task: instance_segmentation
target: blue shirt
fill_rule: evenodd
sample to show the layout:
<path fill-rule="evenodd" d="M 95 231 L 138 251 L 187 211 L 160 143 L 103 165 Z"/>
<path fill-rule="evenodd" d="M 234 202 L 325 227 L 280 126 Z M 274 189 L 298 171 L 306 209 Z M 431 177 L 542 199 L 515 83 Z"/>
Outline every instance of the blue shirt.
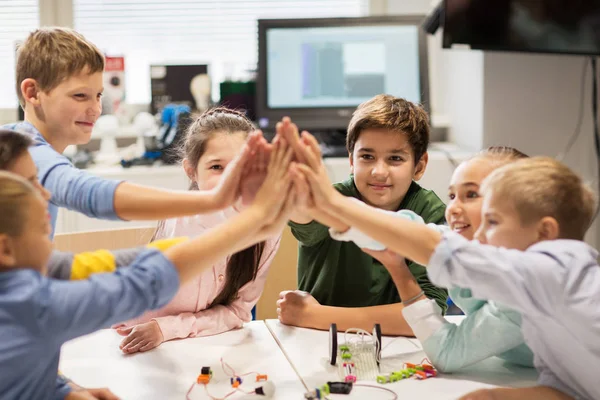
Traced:
<path fill-rule="evenodd" d="M 571 240 L 542 241 L 522 251 L 499 248 L 468 241 L 458 234 L 450 232 L 445 234 L 430 260 L 428 270 L 432 282 L 441 286 L 470 287 L 474 296 L 499 302 L 520 312 L 522 316 L 522 330 L 525 341 L 534 353 L 534 363 L 540 374 L 538 384 L 553 387 L 577 399 L 600 399 L 600 388 L 597 371 L 600 364 L 600 267 L 597 262 L 598 252 L 584 242 Z"/>
<path fill-rule="evenodd" d="M 49 205 L 49 212 L 51 216 L 52 228 L 51 238 L 54 236 L 58 207 L 63 207 L 80 212 L 92 218 L 109 219 L 115 220 L 119 219 L 114 210 L 114 196 L 117 186 L 122 182 L 99 178 L 78 169 L 66 157 L 54 150 L 36 128 L 28 122 L 20 122 L 2 126 L 6 129 L 10 129 L 27 135 L 33 139 L 34 144 L 29 151 L 38 169 L 38 180 L 52 195 Z"/>
<path fill-rule="evenodd" d="M 160 251 L 150 249 L 141 253 L 131 266 L 110 274 L 98 274 L 85 281 L 60 281 L 50 279 L 31 269 L 16 269 L 0 272 L 0 372 L 0 399 L 62 399 L 69 391 L 57 376 L 60 349 L 63 343 L 72 339 L 138 316 L 148 309 L 157 309 L 167 304 L 179 289 L 179 276 L 172 264 Z"/>

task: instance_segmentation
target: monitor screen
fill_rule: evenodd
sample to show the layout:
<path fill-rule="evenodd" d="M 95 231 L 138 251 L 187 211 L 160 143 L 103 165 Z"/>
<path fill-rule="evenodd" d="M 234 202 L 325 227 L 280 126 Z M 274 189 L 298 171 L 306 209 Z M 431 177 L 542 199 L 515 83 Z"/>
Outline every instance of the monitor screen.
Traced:
<path fill-rule="evenodd" d="M 600 54 L 600 0 L 445 0 L 444 9 L 444 48 L 457 44 L 465 44 L 475 49 L 572 54 Z"/>
<path fill-rule="evenodd" d="M 266 106 L 272 109 L 346 107 L 354 107 L 378 94 L 385 93 L 417 102 L 422 102 L 420 82 L 419 29 L 417 25 L 380 25 L 371 26 L 305 27 L 268 28 L 266 32 Z"/>

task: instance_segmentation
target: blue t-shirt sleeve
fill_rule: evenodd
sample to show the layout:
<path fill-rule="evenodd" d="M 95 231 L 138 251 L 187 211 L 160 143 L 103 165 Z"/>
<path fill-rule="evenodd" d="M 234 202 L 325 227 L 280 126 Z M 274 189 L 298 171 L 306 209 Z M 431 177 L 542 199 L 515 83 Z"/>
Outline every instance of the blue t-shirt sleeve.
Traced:
<path fill-rule="evenodd" d="M 46 143 L 39 143 L 29 148 L 30 153 L 38 169 L 38 178 L 40 182 L 52 195 L 51 201 L 59 207 L 63 207 L 80 212 L 92 218 L 109 219 L 119 219 L 114 208 L 114 199 L 116 188 L 122 181 L 109 180 L 100 178 L 78 169 L 64 156 L 58 153 Z"/>
<path fill-rule="evenodd" d="M 161 308 L 169 302 L 178 290 L 179 284 L 179 275 L 171 262 L 159 250 L 149 249 L 142 252 L 135 260 L 129 268 L 124 268 L 112 273 L 94 275 L 87 280 L 77 281 L 59 281 L 45 278 L 37 294 L 37 322 L 40 335 L 55 338 L 58 344 L 72 339 L 138 316 L 147 310 Z"/>

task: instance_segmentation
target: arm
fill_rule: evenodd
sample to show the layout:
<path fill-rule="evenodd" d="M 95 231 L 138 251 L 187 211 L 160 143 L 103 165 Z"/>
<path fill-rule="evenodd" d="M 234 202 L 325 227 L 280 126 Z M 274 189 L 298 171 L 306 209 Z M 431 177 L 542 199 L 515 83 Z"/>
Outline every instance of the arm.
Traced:
<path fill-rule="evenodd" d="M 182 313 L 178 315 L 154 318 L 158 324 L 163 335 L 164 341 L 180 338 L 204 336 L 217 334 L 241 327 L 246 322 L 251 321 L 251 311 L 258 301 L 262 293 L 269 269 L 280 243 L 280 237 L 265 247 L 266 253 L 262 256 L 256 279 L 245 284 L 239 291 L 237 299 L 228 305 L 216 305 L 196 313 Z"/>
<path fill-rule="evenodd" d="M 458 325 L 447 322 L 442 316 L 439 306 L 429 300 L 423 300 L 403 308 L 403 314 L 417 337 L 421 341 L 424 351 L 434 365 L 442 372 L 453 372 L 490 357 L 500 354 L 524 343 L 520 325 L 520 316 L 516 312 L 500 309 L 491 303 L 487 303 L 482 307 L 468 316 Z"/>
<path fill-rule="evenodd" d="M 414 336 L 410 327 L 402 315 L 402 310 L 405 306 L 401 303 L 367 307 L 353 308 L 326 306 L 319 306 L 308 313 L 306 320 L 306 325 L 298 325 L 310 328 L 322 330 L 328 330 L 331 324 L 335 322 L 339 330 L 343 331 L 352 328 L 359 328 L 368 331 L 372 331 L 374 324 L 380 323 L 383 335 L 404 336 Z"/>
<path fill-rule="evenodd" d="M 261 209 L 253 206 L 228 222 L 211 230 L 197 238 L 166 250 L 164 255 L 156 250 L 148 250 L 140 255 L 132 267 L 121 269 L 115 274 L 97 274 L 86 280 L 71 282 L 46 280 L 43 288 L 39 291 L 41 309 L 38 313 L 40 330 L 56 338 L 60 343 L 121 321 L 136 317 L 146 310 L 159 308 L 167 304 L 175 294 L 179 286 L 179 281 L 184 282 L 229 254 L 240 250 L 240 244 L 245 243 L 269 216 L 266 210 L 274 208 L 265 202 L 266 207 Z M 277 201 L 283 196 L 269 196 Z"/>
<path fill-rule="evenodd" d="M 335 322 L 340 330 L 345 330 L 351 328 L 359 328 L 370 331 L 376 323 L 381 324 L 383 334 L 394 335 L 413 336 L 412 332 L 401 314 L 404 305 L 400 303 L 376 306 L 351 308 L 328 306 L 321 305 L 308 292 L 297 291 L 285 291 L 281 293 L 277 302 L 277 310 L 280 321 L 284 324 L 322 330 L 328 330 L 331 323 Z"/>
<path fill-rule="evenodd" d="M 43 186 L 52 193 L 52 200 L 56 205 L 76 210 L 94 218 L 134 220 L 153 220 L 198 214 L 219 210 L 233 203 L 239 196 L 239 183 L 246 161 L 257 144 L 260 135 L 252 134 L 244 148 L 227 168 L 218 186 L 214 190 L 201 192 L 177 191 L 164 190 L 98 178 L 74 167 L 67 158 L 56 152 L 49 146 L 33 146 L 30 151 L 38 167 L 40 180 Z"/>
<path fill-rule="evenodd" d="M 507 388 L 485 389 L 470 393 L 460 398 L 460 400 L 575 400 L 574 398 L 560 391 L 550 387 L 542 386 L 534 386 L 536 387 L 522 388 Z"/>
<path fill-rule="evenodd" d="M 93 274 L 110 272 L 114 272 L 118 268 L 130 265 L 135 259 L 140 254 L 147 248 L 154 248 L 163 251 L 188 239 L 186 238 L 175 238 L 171 239 L 158 240 L 151 243 L 146 247 L 139 247 L 114 251 L 100 250 L 89 252 L 77 253 L 53 251 L 47 266 L 47 276 L 51 278 L 65 280 L 75 280 L 86 279 Z"/>
<path fill-rule="evenodd" d="M 330 322 L 336 322 L 341 330 L 356 327 L 370 331 L 375 323 L 381 324 L 382 332 L 387 335 L 413 336 L 414 333 L 402 314 L 405 305 L 400 303 L 367 307 L 353 308 L 322 306 L 313 299 L 316 304 L 307 311 L 307 316 L 303 319 L 309 327 L 325 330 L 329 329 Z M 424 295 L 419 298 L 431 298 L 444 307 L 446 296 L 444 290 L 434 286 L 429 281 L 426 273 L 421 274 L 417 280 L 402 258 L 390 252 L 390 257 L 375 257 L 390 271 L 392 279 L 399 290 L 401 299 L 408 300 L 413 298 L 423 291 Z M 405 268 L 395 268 L 400 261 Z M 377 255 L 371 253 L 384 253 L 367 251 L 368 254 Z"/>

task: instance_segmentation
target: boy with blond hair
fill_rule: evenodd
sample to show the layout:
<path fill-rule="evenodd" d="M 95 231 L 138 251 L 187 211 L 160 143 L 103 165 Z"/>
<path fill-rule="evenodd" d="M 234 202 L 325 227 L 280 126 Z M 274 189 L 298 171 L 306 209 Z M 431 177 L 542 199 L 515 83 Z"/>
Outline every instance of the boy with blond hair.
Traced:
<path fill-rule="evenodd" d="M 101 113 L 101 100 L 103 89 L 104 56 L 95 45 L 88 41 L 80 34 L 68 28 L 46 27 L 32 32 L 18 50 L 16 72 L 18 97 L 25 116 L 24 122 L 4 126 L 28 135 L 36 142 L 30 151 L 38 169 L 40 183 L 53 194 L 48 208 L 51 216 L 53 236 L 59 207 L 69 208 L 95 218 L 119 220 L 158 220 L 215 211 L 231 205 L 239 193 L 237 188 L 242 172 L 240 168 L 230 167 L 228 179 L 223 179 L 218 187 L 211 191 L 168 191 L 117 181 L 98 178 L 78 169 L 62 154 L 67 146 L 88 143 L 95 123 Z"/>
<path fill-rule="evenodd" d="M 385 252 L 377 251 L 366 253 L 357 245 L 351 241 L 353 233 L 347 224 L 341 223 L 322 212 L 301 209 L 292 216 L 290 224 L 292 232 L 299 242 L 298 273 L 299 291 L 281 292 L 278 304 L 279 319 L 286 324 L 327 330 L 332 322 L 343 330 L 354 327 L 372 331 L 374 324 L 379 323 L 384 334 L 397 335 L 412 335 L 412 331 L 402 316 L 403 304 L 395 285 L 385 266 L 400 262 L 398 258 L 387 257 Z M 430 128 L 426 111 L 415 103 L 388 95 L 378 95 L 357 107 L 348 126 L 346 142 L 351 170 L 350 179 L 332 185 L 341 195 L 361 200 L 374 207 L 392 212 L 405 209 L 420 215 L 426 223 L 444 224 L 445 205 L 434 192 L 424 189 L 416 183 L 424 174 L 428 159 L 427 151 Z M 411 260 L 405 261 L 427 297 L 434 299 L 443 311 L 446 307 L 447 291 L 431 284 L 424 268 Z M 287 130 L 297 138 L 297 128 L 287 119 L 278 125 L 280 131 Z M 288 139 L 294 145 L 294 138 Z"/>
<path fill-rule="evenodd" d="M 499 302 L 522 313 L 522 332 L 535 357 L 535 366 L 540 371 L 539 386 L 521 389 L 486 389 L 466 395 L 463 399 L 600 399 L 600 391 L 595 370 L 589 366 L 600 364 L 600 314 L 598 290 L 600 286 L 600 268 L 597 261 L 598 252 L 582 241 L 592 221 L 596 201 L 593 192 L 574 172 L 558 161 L 545 157 L 526 159 L 504 166 L 488 176 L 483 185 L 482 223 L 475 236 L 479 242 L 469 241 L 454 232 L 440 233 L 421 224 L 406 220 L 391 218 L 367 205 L 349 200 L 330 187 L 316 143 L 310 135 L 306 135 L 304 150 L 308 165 L 293 165 L 291 170 L 300 191 L 303 180 L 308 180 L 316 207 L 382 243 L 392 251 L 426 265 L 432 282 L 444 286 L 458 286 L 471 289 L 474 296 Z"/>

